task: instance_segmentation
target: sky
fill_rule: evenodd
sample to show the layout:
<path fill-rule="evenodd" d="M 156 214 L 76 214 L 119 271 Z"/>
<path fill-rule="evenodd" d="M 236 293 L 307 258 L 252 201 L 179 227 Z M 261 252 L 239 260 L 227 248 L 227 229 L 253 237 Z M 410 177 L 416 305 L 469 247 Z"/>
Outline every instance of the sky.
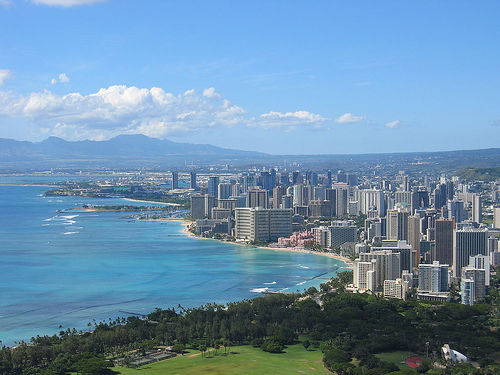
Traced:
<path fill-rule="evenodd" d="M 488 1 L 397 1 L 322 1 L 268 0 L 264 1 L 118 0 L 0 0 L 0 138 L 39 141 L 54 135 L 69 140 L 105 140 L 121 134 L 141 134 L 180 142 L 199 143 L 278 154 L 321 154 L 455 150 L 500 147 L 500 1 Z"/>

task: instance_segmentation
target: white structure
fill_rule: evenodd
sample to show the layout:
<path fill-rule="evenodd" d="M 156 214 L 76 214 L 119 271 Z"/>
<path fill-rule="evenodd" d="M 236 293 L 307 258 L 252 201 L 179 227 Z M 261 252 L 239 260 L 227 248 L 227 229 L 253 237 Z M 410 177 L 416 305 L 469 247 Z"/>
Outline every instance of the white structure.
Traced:
<path fill-rule="evenodd" d="M 384 194 L 382 190 L 370 189 L 365 189 L 363 190 L 355 190 L 355 199 L 359 202 L 361 214 L 362 213 L 366 215 L 371 211 L 376 211 L 379 217 L 385 216 L 385 207 Z"/>
<path fill-rule="evenodd" d="M 456 362 L 467 362 L 468 358 L 464 355 L 458 351 L 452 350 L 448 344 L 445 344 L 442 348 L 442 352 L 445 360 L 447 361 Z"/>
<path fill-rule="evenodd" d="M 494 216 L 493 227 L 496 228 L 500 228 L 500 207 L 495 207 L 493 210 Z"/>
<path fill-rule="evenodd" d="M 353 280 L 354 286 L 360 290 L 369 290 L 373 291 L 375 287 L 375 278 L 376 260 L 371 261 L 367 262 L 361 262 L 356 260 L 354 265 L 353 274 Z"/>
<path fill-rule="evenodd" d="M 371 270 L 374 272 L 374 286 L 369 290 L 376 291 L 382 291 L 384 282 L 386 280 L 393 280 L 400 277 L 401 272 L 400 261 L 400 253 L 394 253 L 389 250 L 373 251 L 369 253 L 360 253 L 360 258 L 354 262 L 371 262 L 375 261 Z"/>
<path fill-rule="evenodd" d="M 476 194 L 474 194 L 472 198 L 472 221 L 476 223 L 481 223 L 482 221 L 482 199 L 480 195 Z"/>
<path fill-rule="evenodd" d="M 418 268 L 419 272 L 419 279 L 418 292 L 433 293 L 447 292 L 449 290 L 448 273 L 448 265 L 444 264 L 440 264 L 439 261 L 434 261 L 433 264 L 419 264 Z"/>
<path fill-rule="evenodd" d="M 408 292 L 409 287 L 408 282 L 402 280 L 399 278 L 395 280 L 385 280 L 383 290 L 384 297 L 389 298 L 394 298 L 401 299 L 405 300 Z"/>
<path fill-rule="evenodd" d="M 237 240 L 253 241 L 262 242 L 275 241 L 280 237 L 287 237 L 291 235 L 292 231 L 292 209 L 266 209 L 258 207 L 256 208 L 236 208 L 235 213 L 235 235 Z"/>
<path fill-rule="evenodd" d="M 475 256 L 470 256 L 469 259 L 469 267 L 475 268 L 477 269 L 481 269 L 485 271 L 485 284 L 486 286 L 490 286 L 490 257 L 485 255 L 477 255 Z"/>
<path fill-rule="evenodd" d="M 475 293 L 474 295 L 475 289 L 475 283 L 473 279 L 462 278 L 461 283 L 461 303 L 465 305 L 473 305 L 475 300 Z"/>

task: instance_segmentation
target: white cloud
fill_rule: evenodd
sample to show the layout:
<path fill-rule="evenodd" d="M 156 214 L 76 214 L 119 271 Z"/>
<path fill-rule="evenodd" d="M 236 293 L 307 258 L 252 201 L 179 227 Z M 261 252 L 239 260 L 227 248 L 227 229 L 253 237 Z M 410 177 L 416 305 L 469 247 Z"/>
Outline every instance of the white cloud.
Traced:
<path fill-rule="evenodd" d="M 68 76 L 64 73 L 60 73 L 57 78 L 52 78 L 51 83 L 53 85 L 59 82 L 60 83 L 67 83 L 70 81 Z"/>
<path fill-rule="evenodd" d="M 221 96 L 220 94 L 216 92 L 214 87 L 211 87 L 204 90 L 203 91 L 203 96 L 207 97 L 208 98 L 220 98 Z"/>
<path fill-rule="evenodd" d="M 101 2 L 108 1 L 106 0 L 31 0 L 32 3 L 39 5 L 57 6 L 68 7 L 83 5 L 89 5 Z"/>
<path fill-rule="evenodd" d="M 9 7 L 11 4 L 12 6 L 12 1 L 10 0 L 0 0 L 0 6 Z"/>
<path fill-rule="evenodd" d="M 316 129 L 330 128 L 336 123 L 344 123 L 360 121 L 364 118 L 347 113 L 336 119 L 327 118 L 319 114 L 303 110 L 292 112 L 271 111 L 260 115 L 250 116 L 244 109 L 225 98 L 212 87 L 203 90 L 199 93 L 192 89 L 179 94 L 170 93 L 159 87 L 146 88 L 130 87 L 123 85 L 114 85 L 86 95 L 77 92 L 61 95 L 46 90 L 25 95 L 19 95 L 9 91 L 0 91 L 0 114 L 14 118 L 22 118 L 38 125 L 42 136 L 55 135 L 71 140 L 84 139 L 106 139 L 121 134 L 134 134 L 139 133 L 158 138 L 183 135 L 209 128 L 243 126 L 266 129 L 280 129 L 284 131 L 291 131 L 299 128 Z M 53 83 L 62 82 L 69 78 L 61 73 L 57 78 L 53 78 Z"/>
<path fill-rule="evenodd" d="M 253 119 L 252 126 L 259 126 L 265 128 L 283 128 L 289 130 L 293 130 L 301 126 L 308 126 L 320 128 L 328 119 L 320 115 L 305 111 L 288 112 L 284 113 L 272 111 L 261 115 L 257 119 Z"/>
<path fill-rule="evenodd" d="M 207 98 L 191 90 L 185 94 L 175 95 L 160 88 L 140 88 L 121 85 L 101 89 L 97 92 L 87 95 L 72 93 L 65 95 L 57 95 L 48 90 L 32 93 L 26 96 L 21 96 L 8 92 L 0 92 L 0 114 L 28 119 L 40 125 L 46 133 L 61 136 L 68 139 L 102 139 L 125 133 L 141 133 L 151 136 L 158 137 L 194 131 L 204 128 L 216 126 L 230 126 L 246 123 L 245 112 L 242 108 L 223 98 Z"/>
<path fill-rule="evenodd" d="M 339 118 L 335 119 L 335 122 L 343 124 L 348 123 L 355 123 L 363 120 L 365 118 L 362 116 L 357 116 L 350 113 L 346 113 L 342 115 Z"/>
<path fill-rule="evenodd" d="M 10 70 L 6 69 L 0 69 L 0 86 L 4 84 L 3 83 L 8 79 L 11 78 L 12 74 Z"/>
<path fill-rule="evenodd" d="M 401 122 L 398 120 L 394 120 L 396 121 L 392 121 L 385 124 L 386 127 L 390 128 L 394 128 L 398 126 Z"/>
<path fill-rule="evenodd" d="M 60 82 L 62 83 L 66 83 L 69 82 L 69 78 L 68 77 L 65 73 L 60 73 L 58 77 Z"/>

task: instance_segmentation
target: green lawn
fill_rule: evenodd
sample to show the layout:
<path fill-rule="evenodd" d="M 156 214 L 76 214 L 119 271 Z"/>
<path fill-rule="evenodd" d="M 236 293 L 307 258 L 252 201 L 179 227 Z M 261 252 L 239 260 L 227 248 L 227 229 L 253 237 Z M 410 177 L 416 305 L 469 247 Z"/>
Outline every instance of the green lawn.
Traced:
<path fill-rule="evenodd" d="M 273 354 L 264 352 L 260 349 L 249 346 L 239 346 L 230 348 L 232 353 L 227 356 L 219 355 L 207 358 L 202 358 L 198 351 L 191 351 L 187 354 L 136 369 L 116 367 L 112 369 L 123 375 L 161 375 L 166 374 L 173 375 L 180 374 L 184 375 L 215 374 L 271 374 L 275 375 L 286 374 L 331 374 L 323 367 L 321 350 L 317 349 L 306 351 L 302 344 L 287 346 L 285 353 Z"/>
<path fill-rule="evenodd" d="M 405 360 L 405 359 L 414 355 L 416 355 L 414 353 L 403 351 L 392 351 L 394 352 L 390 352 L 375 354 L 375 356 L 382 360 L 393 363 L 397 365 L 401 368 L 409 368 L 406 364 L 402 364 Z"/>

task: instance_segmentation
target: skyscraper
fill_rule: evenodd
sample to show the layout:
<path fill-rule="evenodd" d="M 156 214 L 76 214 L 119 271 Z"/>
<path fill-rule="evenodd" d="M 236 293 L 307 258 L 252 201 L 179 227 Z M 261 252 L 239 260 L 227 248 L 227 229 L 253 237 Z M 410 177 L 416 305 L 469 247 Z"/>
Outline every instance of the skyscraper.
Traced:
<path fill-rule="evenodd" d="M 196 190 L 197 188 L 196 172 L 192 171 L 190 173 L 190 188 Z"/>
<path fill-rule="evenodd" d="M 478 194 L 474 194 L 472 200 L 472 221 L 476 223 L 481 223 L 482 221 L 482 199 L 480 195 Z"/>
<path fill-rule="evenodd" d="M 228 199 L 232 194 L 232 184 L 228 183 L 219 183 L 217 189 L 217 195 L 218 199 Z"/>
<path fill-rule="evenodd" d="M 217 176 L 210 176 L 208 182 L 208 194 L 216 198 L 218 198 L 218 191 L 219 177 Z"/>
<path fill-rule="evenodd" d="M 434 253 L 435 255 L 433 259 L 434 261 L 438 261 L 442 264 L 446 264 L 450 265 L 453 261 L 453 239 L 454 221 L 445 219 L 439 219 L 435 221 L 435 249 Z"/>
<path fill-rule="evenodd" d="M 172 189 L 178 189 L 178 173 L 177 171 L 173 171 L 172 174 Z"/>
<path fill-rule="evenodd" d="M 254 208 L 259 207 L 268 209 L 269 205 L 269 194 L 267 190 L 264 190 L 260 188 L 255 188 L 253 189 L 249 189 L 247 193 L 246 202 L 246 206 L 250 208 Z"/>
<path fill-rule="evenodd" d="M 455 230 L 453 240 L 453 275 L 460 278 L 461 274 L 462 268 L 468 265 L 470 256 L 481 255 L 488 255 L 488 231 L 485 229 L 465 229 L 461 230 Z"/>
<path fill-rule="evenodd" d="M 449 290 L 448 273 L 448 264 L 441 264 L 437 261 L 435 261 L 431 264 L 420 264 L 418 268 L 419 270 L 419 280 L 418 291 L 420 292 L 435 293 L 446 292 Z"/>
<path fill-rule="evenodd" d="M 387 210 L 387 239 L 392 240 L 408 240 L 408 220 L 409 214 L 407 210 L 402 208 Z"/>

